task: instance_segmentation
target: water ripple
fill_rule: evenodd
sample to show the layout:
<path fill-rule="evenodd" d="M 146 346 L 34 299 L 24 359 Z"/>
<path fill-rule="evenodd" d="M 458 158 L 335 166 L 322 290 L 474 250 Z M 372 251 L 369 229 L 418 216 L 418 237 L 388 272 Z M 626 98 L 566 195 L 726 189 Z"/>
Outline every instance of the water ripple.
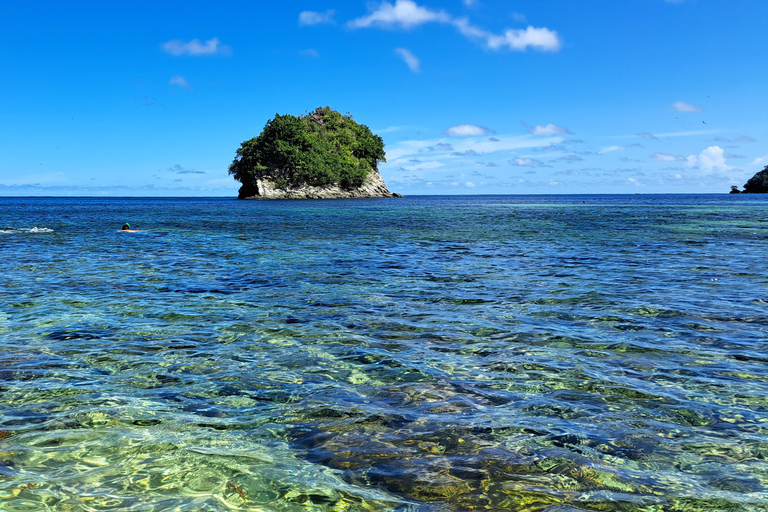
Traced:
<path fill-rule="evenodd" d="M 0 300 L 0 510 L 154 510 L 365 511 L 382 510 L 675 511 L 768 511 L 768 342 L 768 296 L 763 272 L 767 238 L 765 198 L 720 196 L 511 196 L 414 198 L 392 201 L 241 202 L 218 199 L 0 199 L 0 250 L 4 292 Z M 117 232 L 127 218 L 140 233 Z"/>

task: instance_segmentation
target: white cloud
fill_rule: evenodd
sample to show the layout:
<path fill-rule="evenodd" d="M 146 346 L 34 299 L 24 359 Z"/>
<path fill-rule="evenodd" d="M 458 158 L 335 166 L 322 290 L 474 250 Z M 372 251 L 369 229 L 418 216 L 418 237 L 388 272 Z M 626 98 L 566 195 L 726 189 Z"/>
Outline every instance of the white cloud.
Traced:
<path fill-rule="evenodd" d="M 725 171 L 732 168 L 725 163 L 724 150 L 718 146 L 710 146 L 699 154 L 698 156 L 694 155 L 689 156 L 687 160 L 689 166 L 699 168 L 707 173 L 711 173 L 717 171 Z"/>
<path fill-rule="evenodd" d="M 490 130 L 485 127 L 469 124 L 462 124 L 448 128 L 444 133 L 448 136 L 457 136 L 461 137 L 472 136 L 483 136 L 488 134 Z"/>
<path fill-rule="evenodd" d="M 187 80 L 182 76 L 180 75 L 175 75 L 169 80 L 169 84 L 172 85 L 178 85 L 182 87 L 187 88 L 191 87 Z"/>
<path fill-rule="evenodd" d="M 565 134 L 572 134 L 567 128 L 555 125 L 555 124 L 550 123 L 546 125 L 537 125 L 530 129 L 529 128 L 529 133 L 536 135 L 548 136 L 552 135 Z"/>
<path fill-rule="evenodd" d="M 386 28 L 393 28 L 398 27 L 408 29 L 425 23 L 434 22 L 447 23 L 451 21 L 451 16 L 443 11 L 434 11 L 430 9 L 418 6 L 413 0 L 396 0 L 394 5 L 384 0 L 375 10 L 368 15 L 351 21 L 347 25 L 353 28 L 364 28 L 375 26 Z"/>
<path fill-rule="evenodd" d="M 516 12 L 512 12 L 511 15 L 512 19 L 517 22 L 523 23 L 527 23 L 527 20 L 525 15 L 521 13 Z"/>
<path fill-rule="evenodd" d="M 609 136 L 608 138 L 622 139 L 623 138 L 640 138 L 652 140 L 664 137 L 682 137 L 704 135 L 711 135 L 725 132 L 722 130 L 710 129 L 712 130 L 695 130 L 675 132 L 659 133 L 649 134 L 651 133 L 642 133 L 631 135 L 623 135 Z"/>
<path fill-rule="evenodd" d="M 311 49 L 306 49 L 299 52 L 301 56 L 315 58 L 319 57 L 319 52 L 318 54 L 317 50 L 313 49 L 309 48 Z"/>
<path fill-rule="evenodd" d="M 202 44 L 199 39 L 194 39 L 188 42 L 181 40 L 172 40 L 162 44 L 161 47 L 165 52 L 175 56 L 187 55 L 191 56 L 208 55 L 227 55 L 231 54 L 231 48 L 226 45 L 222 45 L 218 37 L 215 37 Z"/>
<path fill-rule="evenodd" d="M 349 21 L 347 25 L 352 28 L 366 28 L 371 27 L 408 29 L 430 22 L 451 24 L 465 37 L 482 41 L 486 47 L 492 50 L 508 49 L 516 51 L 525 51 L 528 47 L 541 51 L 557 51 L 562 47 L 562 42 L 557 32 L 543 27 L 539 28 L 529 26 L 525 29 L 509 29 L 500 35 L 484 30 L 471 24 L 467 18 L 455 18 L 443 10 L 434 10 L 420 6 L 412 0 L 395 0 L 394 4 L 384 1 L 379 5 L 368 15 Z"/>
<path fill-rule="evenodd" d="M 475 186 L 476 185 L 472 182 L 467 182 L 466 181 L 465 186 L 469 188 L 474 188 Z"/>
<path fill-rule="evenodd" d="M 402 59 L 407 65 L 412 72 L 416 73 L 420 73 L 420 60 L 408 50 L 404 48 L 396 48 L 395 51 Z"/>
<path fill-rule="evenodd" d="M 671 162 L 680 161 L 684 161 L 687 159 L 684 157 L 679 155 L 675 155 L 660 153 L 656 152 L 653 156 L 653 158 L 658 161 Z"/>
<path fill-rule="evenodd" d="M 695 106 L 689 103 L 681 101 L 676 101 L 678 102 L 673 103 L 673 107 L 676 111 L 683 112 L 702 112 L 703 108 Z"/>
<path fill-rule="evenodd" d="M 622 146 L 617 146 L 613 145 L 615 146 L 610 146 L 602 148 L 598 153 L 603 154 L 611 152 L 620 151 L 624 149 L 624 147 Z"/>
<path fill-rule="evenodd" d="M 536 28 L 530 25 L 525 29 L 508 29 L 501 35 L 497 35 L 470 24 L 467 18 L 458 18 L 452 22 L 462 35 L 471 39 L 480 39 L 489 49 L 496 50 L 504 48 L 516 51 L 524 51 L 529 47 L 541 51 L 558 51 L 563 45 L 557 32 L 544 28 Z"/>
<path fill-rule="evenodd" d="M 407 166 L 403 166 L 403 168 L 410 171 L 421 170 L 427 170 L 436 169 L 445 166 L 445 164 L 441 162 L 435 161 L 429 161 L 425 162 L 419 162 L 415 165 Z"/>
<path fill-rule="evenodd" d="M 525 167 L 540 167 L 544 166 L 543 162 L 535 159 L 527 158 L 516 158 L 509 161 L 510 165 Z"/>
<path fill-rule="evenodd" d="M 405 130 L 414 129 L 419 129 L 419 126 L 391 126 L 381 129 L 376 129 L 372 131 L 377 134 L 392 133 Z"/>
<path fill-rule="evenodd" d="M 658 137 L 682 137 L 689 136 L 706 135 L 713 134 L 722 133 L 722 130 L 694 130 L 690 131 L 672 132 L 666 133 L 662 133 L 654 134 Z"/>
<path fill-rule="evenodd" d="M 561 137 L 537 138 L 513 136 L 498 136 L 491 139 L 485 138 L 467 137 L 459 139 L 405 140 L 395 142 L 389 145 L 387 151 L 387 162 L 382 166 L 393 167 L 398 167 L 409 164 L 409 159 L 429 153 L 432 160 L 447 159 L 457 159 L 452 153 L 463 153 L 474 158 L 479 154 L 484 155 L 501 152 L 548 146 L 562 142 Z"/>
<path fill-rule="evenodd" d="M 508 30 L 501 36 L 494 37 L 487 42 L 491 49 L 495 49 L 506 46 L 513 50 L 522 51 L 529 47 L 541 51 L 558 51 L 561 46 L 561 42 L 557 32 L 544 28 L 537 28 L 530 26 L 523 30 Z"/>
<path fill-rule="evenodd" d="M 299 25 L 305 26 L 323 24 L 334 23 L 333 17 L 336 12 L 333 10 L 329 10 L 325 12 L 304 11 L 299 14 Z"/>
<path fill-rule="evenodd" d="M 167 169 L 168 171 L 173 172 L 177 174 L 206 174 L 206 171 L 197 171 L 193 169 L 187 169 L 183 167 L 179 164 L 175 164 L 175 165 Z"/>
<path fill-rule="evenodd" d="M 468 138 L 454 143 L 455 151 L 460 152 L 465 152 L 472 150 L 482 154 L 488 154 L 501 151 L 506 151 L 519 149 L 543 147 L 561 143 L 563 138 L 557 137 L 535 139 L 524 137 L 495 137 L 496 140 L 483 139 L 479 140 Z"/>

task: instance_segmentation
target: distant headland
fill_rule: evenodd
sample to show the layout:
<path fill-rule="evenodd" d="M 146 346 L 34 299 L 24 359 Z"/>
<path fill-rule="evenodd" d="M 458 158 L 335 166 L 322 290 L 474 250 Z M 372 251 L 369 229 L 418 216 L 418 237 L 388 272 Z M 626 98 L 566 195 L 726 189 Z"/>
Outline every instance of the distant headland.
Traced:
<path fill-rule="evenodd" d="M 737 186 L 732 186 L 730 192 L 731 194 L 746 193 L 768 193 L 768 165 L 766 165 L 763 170 L 758 172 L 751 178 L 747 182 L 744 186 L 744 190 L 740 191 Z"/>
<path fill-rule="evenodd" d="M 383 140 L 364 125 L 357 123 L 349 113 L 344 115 L 326 106 L 300 116 L 276 114 L 274 118 L 268 121 L 260 135 L 242 143 L 228 172 L 242 184 L 237 195 L 241 199 L 317 199 L 403 197 L 389 191 L 378 170 L 378 162 L 386 161 Z"/>

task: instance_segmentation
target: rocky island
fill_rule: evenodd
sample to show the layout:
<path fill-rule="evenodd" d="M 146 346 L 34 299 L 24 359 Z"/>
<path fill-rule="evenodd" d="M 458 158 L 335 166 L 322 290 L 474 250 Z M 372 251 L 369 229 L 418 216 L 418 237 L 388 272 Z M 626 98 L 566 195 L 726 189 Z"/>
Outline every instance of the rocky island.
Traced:
<path fill-rule="evenodd" d="M 302 116 L 276 114 L 274 118 L 268 121 L 260 135 L 242 143 L 228 172 L 242 184 L 237 195 L 241 199 L 314 199 L 402 197 L 389 191 L 377 168 L 378 162 L 385 161 L 384 142 L 365 125 L 357 123 L 350 114 L 343 115 L 329 107 L 320 107 Z"/>
<path fill-rule="evenodd" d="M 743 191 L 739 191 L 738 186 L 732 186 L 730 192 L 731 194 L 744 193 L 768 193 L 768 165 L 766 165 L 763 170 L 757 173 L 745 183 Z"/>

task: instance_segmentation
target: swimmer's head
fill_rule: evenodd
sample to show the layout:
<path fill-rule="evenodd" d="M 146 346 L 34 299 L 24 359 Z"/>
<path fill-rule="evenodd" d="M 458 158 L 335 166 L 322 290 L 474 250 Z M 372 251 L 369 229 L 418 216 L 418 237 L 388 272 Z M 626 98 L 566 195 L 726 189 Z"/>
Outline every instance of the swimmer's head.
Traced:
<path fill-rule="evenodd" d="M 122 227 L 122 230 L 130 230 L 131 228 L 129 223 L 125 223 Z"/>

